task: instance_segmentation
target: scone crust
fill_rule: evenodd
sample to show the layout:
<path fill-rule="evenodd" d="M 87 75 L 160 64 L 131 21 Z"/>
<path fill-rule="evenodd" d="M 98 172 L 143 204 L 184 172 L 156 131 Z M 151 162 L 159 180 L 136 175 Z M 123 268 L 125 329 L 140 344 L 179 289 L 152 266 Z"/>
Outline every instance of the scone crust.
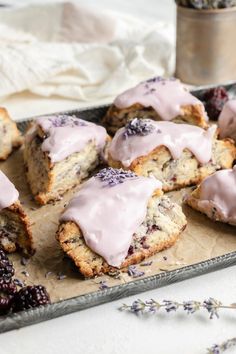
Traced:
<path fill-rule="evenodd" d="M 221 140 L 215 139 L 213 142 L 213 151 L 214 163 L 211 161 L 205 165 L 200 165 L 192 153 L 187 149 L 183 150 L 182 156 L 186 161 L 186 167 L 190 161 L 191 165 L 194 162 L 195 169 L 192 178 L 181 178 L 181 180 L 177 177 L 169 186 L 161 176 L 158 178 L 163 184 L 163 191 L 166 192 L 183 188 L 187 186 L 199 184 L 203 179 L 218 170 L 222 169 L 231 168 L 236 157 L 236 148 L 233 139 L 227 139 Z M 165 164 L 169 165 L 174 162 L 173 173 L 178 170 L 179 160 L 173 160 L 169 151 L 166 147 L 162 145 L 156 148 L 147 155 L 139 157 L 132 162 L 130 166 L 126 167 L 119 161 L 113 159 L 109 153 L 108 158 L 108 165 L 115 168 L 121 168 L 134 171 L 137 175 L 150 176 L 146 167 L 144 165 L 150 161 L 161 161 L 160 165 L 155 168 L 162 170 Z M 163 165 L 161 163 L 163 159 Z"/>
<path fill-rule="evenodd" d="M 24 236 L 20 239 L 21 238 L 17 238 L 15 247 L 9 246 L 2 246 L 6 252 L 10 253 L 15 252 L 19 247 L 23 252 L 24 254 L 28 256 L 32 256 L 35 252 L 32 233 L 31 231 L 30 222 L 20 202 L 16 200 L 16 202 L 7 208 L 5 209 L 12 212 L 18 216 L 24 232 Z"/>
<path fill-rule="evenodd" d="M 111 272 L 118 269 L 109 265 L 103 258 L 92 251 L 85 243 L 80 227 L 72 221 L 60 223 L 57 233 L 57 238 L 64 252 L 72 259 L 79 270 L 85 277 L 92 277 Z M 155 231 L 160 233 L 166 232 L 164 239 L 161 236 L 158 241 L 153 244 L 148 248 L 142 248 L 127 256 L 120 268 L 121 271 L 126 269 L 129 265 L 138 264 L 143 260 L 175 244 L 181 233 L 185 228 L 187 223 L 185 216 L 179 206 L 175 204 L 176 210 L 171 212 L 176 213 L 173 219 L 167 218 L 166 220 L 173 224 L 175 226 L 169 225 L 168 231 Z"/>
<path fill-rule="evenodd" d="M 109 133 L 114 134 L 120 128 L 126 125 L 128 121 L 134 118 L 146 119 L 147 118 L 152 119 L 158 121 L 162 120 L 155 110 L 151 107 L 145 107 L 138 103 L 137 103 L 127 108 L 121 109 L 117 108 L 114 104 L 110 106 L 106 114 L 102 119 L 101 122 L 105 127 Z M 209 126 L 204 117 L 204 113 L 200 104 L 194 105 L 186 105 L 181 107 L 182 114 L 173 119 L 172 122 L 179 123 L 185 123 L 189 124 L 196 125 L 205 129 Z"/>
<path fill-rule="evenodd" d="M 9 140 L 7 144 L 3 144 L 5 145 L 0 149 L 0 160 L 6 160 L 13 150 L 13 149 L 18 147 L 22 145 L 23 141 L 23 140 L 15 122 L 11 119 L 6 109 L 2 107 L 0 107 L 0 122 L 2 119 L 4 126 L 6 126 L 8 130 L 10 130 L 11 135 Z"/>

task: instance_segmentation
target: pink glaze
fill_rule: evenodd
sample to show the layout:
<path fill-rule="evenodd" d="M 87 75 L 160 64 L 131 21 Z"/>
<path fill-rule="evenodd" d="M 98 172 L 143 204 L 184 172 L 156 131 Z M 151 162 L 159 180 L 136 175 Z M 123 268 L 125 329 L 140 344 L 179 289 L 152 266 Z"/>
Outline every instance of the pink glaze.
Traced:
<path fill-rule="evenodd" d="M 122 183 L 112 186 L 107 185 L 97 177 L 93 177 L 83 184 L 81 189 L 75 197 L 71 201 L 61 217 L 60 221 L 74 221 L 81 229 L 86 243 L 92 250 L 104 258 L 110 266 L 119 267 L 125 259 L 132 241 L 132 237 L 144 220 L 146 215 L 148 201 L 156 189 L 160 189 L 162 185 L 161 182 L 154 179 L 142 177 L 137 177 L 126 180 Z"/>
<path fill-rule="evenodd" d="M 236 99 L 232 100 L 230 100 L 226 102 L 220 115 L 219 118 L 220 138 L 225 138 L 229 137 L 235 140 L 236 142 Z"/>
<path fill-rule="evenodd" d="M 109 153 L 113 159 L 122 162 L 123 166 L 129 167 L 133 161 L 137 158 L 148 154 L 157 147 L 163 145 L 168 148 L 174 160 L 175 159 L 179 159 L 184 149 L 189 149 L 201 164 L 208 163 L 211 158 L 212 152 L 212 140 L 217 128 L 215 124 L 206 130 L 196 126 L 185 124 L 178 124 L 171 122 L 159 122 L 147 120 L 155 127 L 155 130 L 146 136 L 135 135 L 124 138 L 125 126 L 117 131 L 109 147 Z"/>
<path fill-rule="evenodd" d="M 53 124 L 52 121 L 57 119 L 62 116 L 48 116 L 40 117 L 36 119 L 37 124 L 41 126 L 43 130 L 47 135 L 46 139 L 42 142 L 42 150 L 48 152 L 50 158 L 53 163 L 58 162 L 64 159 L 70 155 L 76 152 L 80 152 L 85 147 L 87 143 L 91 141 L 95 141 L 98 150 L 100 151 L 104 148 L 107 136 L 105 128 L 104 128 L 93 123 L 69 116 L 65 118 L 63 126 Z"/>
<path fill-rule="evenodd" d="M 184 115 L 181 109 L 181 106 L 192 105 L 200 105 L 202 109 L 202 113 L 206 121 L 208 121 L 208 119 L 204 106 L 200 100 L 195 97 L 183 86 L 179 80 L 173 78 L 165 79 L 157 77 L 153 79 L 142 82 L 136 86 L 128 90 L 121 94 L 115 99 L 114 104 L 117 108 L 122 109 L 127 108 L 137 103 L 138 103 L 145 107 L 152 107 L 158 114 L 162 120 L 171 120 L 180 115 Z"/>
<path fill-rule="evenodd" d="M 19 194 L 15 187 L 14 186 L 6 176 L 3 172 L 0 171 L 0 210 L 1 210 L 10 206 L 18 200 Z"/>
<path fill-rule="evenodd" d="M 198 202 L 199 207 L 204 208 L 204 212 L 211 218 L 213 206 L 217 210 L 220 216 L 220 221 L 228 222 L 228 223 L 236 225 L 236 166 L 232 169 L 222 170 L 215 173 L 211 176 L 207 177 L 201 184 L 200 193 L 200 199 Z"/>

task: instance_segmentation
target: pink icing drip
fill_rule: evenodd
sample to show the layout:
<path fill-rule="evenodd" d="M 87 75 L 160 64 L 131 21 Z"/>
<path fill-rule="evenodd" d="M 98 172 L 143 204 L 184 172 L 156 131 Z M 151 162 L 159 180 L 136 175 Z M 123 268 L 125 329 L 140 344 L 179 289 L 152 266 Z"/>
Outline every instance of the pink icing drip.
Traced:
<path fill-rule="evenodd" d="M 200 199 L 198 202 L 199 206 L 202 207 L 209 217 L 212 215 L 212 208 L 215 207 L 219 213 L 221 217 L 221 221 L 228 222 L 236 225 L 236 165 L 233 169 L 223 170 L 217 172 L 211 176 L 208 177 L 202 182 L 200 190 Z"/>
<path fill-rule="evenodd" d="M 0 170 L 0 210 L 10 206 L 18 200 L 19 194 L 15 187 L 14 186 L 6 176 Z"/>
<path fill-rule="evenodd" d="M 132 236 L 144 220 L 146 215 L 148 200 L 156 189 L 161 189 L 162 183 L 152 178 L 139 177 L 132 179 L 127 179 L 124 183 L 113 186 L 107 186 L 100 180 L 96 177 L 93 177 L 85 182 L 77 195 L 72 199 L 67 208 L 61 217 L 60 221 L 73 221 L 78 224 L 82 231 L 86 244 L 95 252 L 103 257 L 111 266 L 119 267 L 126 257 L 132 240 Z"/>
<path fill-rule="evenodd" d="M 185 124 L 177 124 L 170 122 L 161 122 L 151 121 L 155 128 L 155 130 L 146 136 L 134 135 L 127 138 L 123 136 L 125 129 L 124 127 L 118 130 L 113 139 L 109 147 L 109 152 L 112 158 L 122 162 L 123 166 L 128 167 L 137 158 L 148 154 L 157 147 L 163 145 L 167 147 L 174 159 L 179 159 L 184 149 L 189 149 L 198 160 L 202 164 L 208 163 L 211 158 L 212 152 L 212 140 L 216 130 L 216 125 L 211 126 L 207 131 L 199 127 Z"/>
<path fill-rule="evenodd" d="M 206 121 L 208 121 L 208 119 L 204 106 L 201 101 L 188 92 L 186 88 L 181 84 L 179 80 L 171 79 L 157 79 L 158 80 L 151 82 L 145 81 L 119 95 L 114 101 L 114 105 L 118 108 L 122 109 L 130 107 L 134 104 L 139 103 L 145 107 L 152 107 L 158 114 L 162 120 L 171 120 L 180 115 L 182 115 L 181 106 L 190 105 L 194 105 L 199 104 L 202 108 L 202 113 Z"/>
<path fill-rule="evenodd" d="M 58 162 L 64 159 L 75 152 L 79 152 L 85 147 L 87 143 L 91 141 L 95 141 L 98 150 L 102 150 L 105 145 L 107 133 L 106 135 L 106 129 L 93 123 L 89 122 L 79 119 L 76 120 L 82 123 L 78 126 L 69 125 L 69 121 L 67 126 L 54 126 L 50 120 L 51 119 L 56 118 L 56 116 L 52 116 L 50 117 L 40 117 L 36 119 L 37 124 L 41 126 L 44 131 L 49 136 L 42 142 L 42 150 L 49 152 L 49 157 L 53 163 Z"/>
<path fill-rule="evenodd" d="M 230 101 L 226 102 L 220 115 L 218 120 L 219 124 L 220 132 L 220 136 L 221 138 L 225 138 L 229 137 L 235 140 L 236 142 L 236 100 L 228 100 Z"/>

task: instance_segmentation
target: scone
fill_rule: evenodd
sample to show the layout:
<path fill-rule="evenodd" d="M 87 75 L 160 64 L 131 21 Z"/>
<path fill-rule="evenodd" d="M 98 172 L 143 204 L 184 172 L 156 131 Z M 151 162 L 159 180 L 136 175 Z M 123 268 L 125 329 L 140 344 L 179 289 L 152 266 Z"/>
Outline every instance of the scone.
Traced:
<path fill-rule="evenodd" d="M 207 127 L 208 118 L 203 103 L 191 94 L 180 82 L 180 81 L 174 78 L 165 79 L 161 77 L 156 77 L 143 82 L 119 95 L 114 101 L 113 105 L 109 108 L 107 113 L 102 120 L 102 124 L 106 127 L 109 133 L 114 133 L 120 128 L 126 125 L 128 121 L 136 117 L 139 118 L 147 118 L 157 120 L 173 121 L 177 123 L 184 123 L 196 125 L 205 128 Z"/>
<path fill-rule="evenodd" d="M 202 182 L 191 194 L 186 197 L 186 203 L 193 208 L 207 215 L 210 219 L 227 223 L 234 225 L 236 225 L 236 166 L 232 169 L 218 171 L 212 175 L 203 180 Z"/>
<path fill-rule="evenodd" d="M 161 181 L 165 192 L 178 189 L 190 185 L 198 184 L 202 179 L 220 169 L 231 168 L 236 155 L 236 149 L 234 143 L 230 139 L 218 140 L 216 136 L 216 125 L 210 127 L 206 130 L 196 126 L 184 124 L 178 124 L 171 122 L 156 122 L 152 120 L 135 118 L 131 121 L 123 128 L 119 129 L 115 135 L 108 149 L 108 165 L 115 168 L 122 168 L 134 171 L 135 173 L 146 177 L 151 176 L 156 178 Z"/>
<path fill-rule="evenodd" d="M 24 254 L 29 256 L 33 254 L 35 250 L 34 251 L 32 236 L 30 228 L 30 224 L 28 219 L 23 209 L 19 200 L 18 201 L 19 194 L 14 186 L 4 174 L 0 170 L 0 247 L 4 249 L 5 251 L 10 253 L 14 252 L 19 248 Z"/>
<path fill-rule="evenodd" d="M 95 169 L 101 161 L 105 147 L 109 138 L 104 128 L 95 124 L 80 119 L 74 116 L 60 115 L 37 118 L 33 127 L 28 133 L 25 140 L 24 159 L 28 181 L 32 192 L 37 202 L 44 204 L 58 199 L 68 190 L 77 185 Z"/>
<path fill-rule="evenodd" d="M 15 122 L 11 120 L 6 109 L 4 108 L 0 108 L 0 160 L 6 160 L 8 156 L 9 156 L 13 149 L 19 147 L 22 143 L 22 138 L 20 133 L 17 127 Z"/>
<path fill-rule="evenodd" d="M 232 100 L 230 100 L 226 102 L 221 113 L 219 117 L 218 124 L 219 122 L 220 137 L 223 138 L 232 138 L 236 143 L 236 99 Z"/>
<path fill-rule="evenodd" d="M 74 262 L 84 276 L 90 277 L 109 272 L 117 268 L 122 269 L 130 265 L 138 263 L 144 259 L 174 244 L 186 226 L 186 219 L 180 206 L 170 201 L 168 197 L 162 195 L 160 182 L 151 178 L 139 177 L 132 172 L 108 168 L 101 171 L 83 184 L 77 195 L 72 199 L 60 218 L 60 225 L 57 233 L 57 237 L 63 250 Z"/>

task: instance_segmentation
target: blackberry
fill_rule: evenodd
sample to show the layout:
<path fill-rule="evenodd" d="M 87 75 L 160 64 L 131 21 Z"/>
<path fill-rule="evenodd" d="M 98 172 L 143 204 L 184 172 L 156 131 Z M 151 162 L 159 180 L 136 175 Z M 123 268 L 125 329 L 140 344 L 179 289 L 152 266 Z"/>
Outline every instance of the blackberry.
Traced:
<path fill-rule="evenodd" d="M 217 120 L 221 112 L 224 105 L 228 100 L 229 99 L 228 94 L 224 87 L 218 87 L 216 88 L 210 89 L 206 91 L 203 97 L 203 99 L 205 102 L 205 107 L 208 114 L 209 118 L 213 120 Z"/>
<path fill-rule="evenodd" d="M 25 310 L 48 304 L 50 303 L 50 298 L 48 293 L 47 292 L 45 287 L 41 285 L 34 285 L 32 286 L 27 286 L 21 289 L 15 294 L 13 307 L 13 311 L 16 312 Z"/>
<path fill-rule="evenodd" d="M 13 276 L 15 272 L 12 262 L 9 260 L 4 251 L 0 248 L 0 279 L 2 279 L 6 281 L 10 281 Z"/>
<path fill-rule="evenodd" d="M 11 310 L 14 298 L 14 296 L 17 290 L 16 286 L 13 282 L 9 281 L 4 281 L 6 280 L 2 279 L 0 281 L 0 315 L 4 315 L 8 313 Z"/>

